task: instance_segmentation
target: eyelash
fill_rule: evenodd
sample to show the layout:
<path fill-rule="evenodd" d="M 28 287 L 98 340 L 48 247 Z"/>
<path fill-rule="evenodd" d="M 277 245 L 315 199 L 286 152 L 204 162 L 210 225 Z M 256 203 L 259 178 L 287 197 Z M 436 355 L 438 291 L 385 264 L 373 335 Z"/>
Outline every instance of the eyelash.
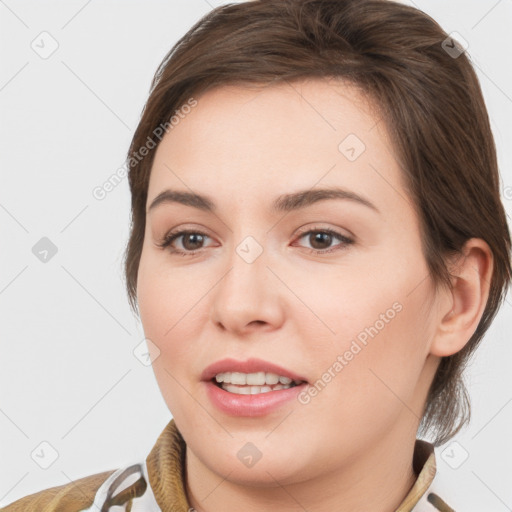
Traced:
<path fill-rule="evenodd" d="M 317 255 L 331 253 L 335 251 L 346 249 L 348 245 L 354 244 L 354 240 L 341 234 L 331 229 L 325 228 L 314 228 L 303 232 L 297 237 L 300 239 L 307 235 L 314 233 L 324 233 L 332 236 L 342 242 L 332 248 L 323 250 L 310 249 L 306 248 L 309 252 Z M 162 249 L 168 248 L 172 254 L 183 256 L 192 256 L 202 251 L 202 248 L 195 251 L 188 251 L 178 250 L 171 247 L 172 242 L 182 236 L 189 234 L 196 234 L 210 238 L 207 234 L 197 230 L 182 230 L 168 233 L 161 242 L 155 244 Z"/>

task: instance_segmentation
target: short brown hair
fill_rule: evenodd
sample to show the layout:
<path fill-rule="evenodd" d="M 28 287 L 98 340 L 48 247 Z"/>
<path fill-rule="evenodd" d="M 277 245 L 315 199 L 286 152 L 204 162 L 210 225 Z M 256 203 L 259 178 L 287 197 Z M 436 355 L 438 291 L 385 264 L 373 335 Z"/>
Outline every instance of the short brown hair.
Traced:
<path fill-rule="evenodd" d="M 354 85 L 378 105 L 395 146 L 396 156 L 402 167 L 408 191 L 421 222 L 422 248 L 433 283 L 450 286 L 450 273 L 446 265 L 448 256 L 459 254 L 465 242 L 473 236 L 485 240 L 493 253 L 494 267 L 488 300 L 478 327 L 465 347 L 454 355 L 442 358 L 429 392 L 421 424 L 421 432 L 434 432 L 434 444 L 442 444 L 455 435 L 470 418 L 470 402 L 462 377 L 463 370 L 500 307 L 511 279 L 510 234 L 500 195 L 499 175 L 494 140 L 478 79 L 465 52 L 457 56 L 446 51 L 446 40 L 453 49 L 455 44 L 434 20 L 420 10 L 388 0 L 262 0 L 220 6 L 203 17 L 173 46 L 160 65 L 153 79 L 149 96 L 129 149 L 131 202 L 131 231 L 125 254 L 126 286 L 131 307 L 137 314 L 136 283 L 145 230 L 147 193 L 154 151 L 143 159 L 133 159 L 137 152 L 186 100 L 221 85 L 271 84 L 286 81 L 333 77 Z"/>

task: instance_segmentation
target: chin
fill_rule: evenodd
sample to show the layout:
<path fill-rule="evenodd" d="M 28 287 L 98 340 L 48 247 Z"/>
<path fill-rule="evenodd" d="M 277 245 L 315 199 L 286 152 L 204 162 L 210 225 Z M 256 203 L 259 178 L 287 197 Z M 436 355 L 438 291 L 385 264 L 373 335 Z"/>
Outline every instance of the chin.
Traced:
<path fill-rule="evenodd" d="M 304 467 L 298 464 L 296 449 L 288 453 L 281 453 L 268 447 L 261 454 L 261 458 L 255 461 L 245 457 L 245 453 L 250 453 L 253 448 L 247 447 L 245 452 L 239 449 L 237 444 L 236 451 L 233 455 L 233 449 L 228 448 L 219 453 L 208 451 L 202 461 L 213 472 L 233 483 L 246 486 L 273 488 L 286 484 L 297 483 L 307 479 L 308 466 Z M 265 456 L 265 451 L 269 452 Z"/>

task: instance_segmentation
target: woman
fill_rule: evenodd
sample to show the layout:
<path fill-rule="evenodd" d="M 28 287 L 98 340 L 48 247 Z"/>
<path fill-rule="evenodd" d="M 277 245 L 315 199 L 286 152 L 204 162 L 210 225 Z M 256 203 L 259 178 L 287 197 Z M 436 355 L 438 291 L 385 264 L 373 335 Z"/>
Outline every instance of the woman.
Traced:
<path fill-rule="evenodd" d="M 478 81 L 462 47 L 421 11 L 385 0 L 263 0 L 219 7 L 203 18 L 174 46 L 159 68 L 127 157 L 132 201 L 132 226 L 126 253 L 127 290 L 134 311 L 140 313 L 158 385 L 173 416 L 145 461 L 23 498 L 2 510 L 87 511 L 343 510 L 406 511 L 459 510 L 455 493 L 441 491 L 433 448 L 452 438 L 469 419 L 469 400 L 460 375 L 498 310 L 511 277 L 510 236 L 500 196 L 495 148 Z M 431 435 L 432 443 L 417 439 L 417 435 Z"/>

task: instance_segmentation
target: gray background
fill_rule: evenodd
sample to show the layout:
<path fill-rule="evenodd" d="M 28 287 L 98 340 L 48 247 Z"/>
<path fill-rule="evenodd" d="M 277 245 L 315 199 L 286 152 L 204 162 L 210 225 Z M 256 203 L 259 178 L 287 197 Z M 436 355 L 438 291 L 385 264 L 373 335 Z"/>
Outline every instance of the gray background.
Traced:
<path fill-rule="evenodd" d="M 92 192 L 121 167 L 154 73 L 165 53 L 197 20 L 223 1 L 32 1 L 0 0 L 0 36 L 1 40 L 0 103 L 1 152 L 0 222 L 2 241 L 0 276 L 0 440 L 0 507 L 33 492 L 144 459 L 171 416 L 159 392 L 151 367 L 141 363 L 133 354 L 144 338 L 142 328 L 132 315 L 127 303 L 122 276 L 122 255 L 128 235 L 129 191 L 126 178 L 101 201 Z M 468 373 L 474 413 L 471 426 L 446 446 L 437 449 L 438 467 L 447 486 L 456 489 L 459 510 L 495 512 L 512 510 L 512 377 L 510 373 L 512 320 L 512 300 L 509 294 Z M 512 213 L 512 81 L 510 60 L 512 45 L 512 1 L 405 1 L 431 14 L 448 33 L 457 32 L 466 40 L 485 94 L 496 140 L 503 184 L 503 200 L 510 218 Z M 45 236 L 57 247 L 57 253 L 44 264 L 31 250 Z M 58 49 L 46 59 L 39 55 L 58 43 Z"/>

